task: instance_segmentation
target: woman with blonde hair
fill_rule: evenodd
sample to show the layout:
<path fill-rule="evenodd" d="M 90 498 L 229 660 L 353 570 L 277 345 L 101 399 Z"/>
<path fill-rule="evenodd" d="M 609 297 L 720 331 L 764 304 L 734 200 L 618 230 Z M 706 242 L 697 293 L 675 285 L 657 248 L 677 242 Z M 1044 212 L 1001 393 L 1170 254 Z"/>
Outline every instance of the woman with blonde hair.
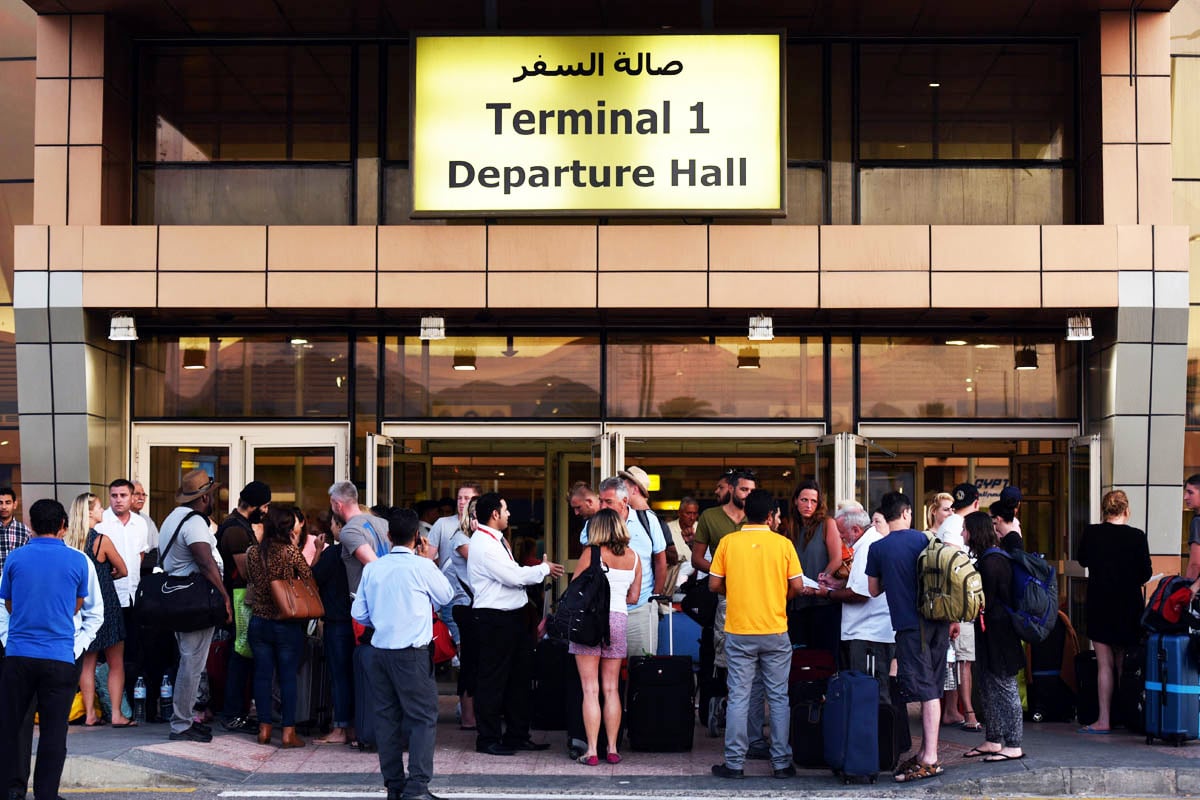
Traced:
<path fill-rule="evenodd" d="M 975 628 L 970 625 L 962 625 L 957 639 L 951 640 L 947 655 L 947 675 L 944 687 L 945 692 L 942 705 L 942 725 L 961 726 L 965 731 L 976 732 L 983 730 L 973 707 L 972 690 L 972 671 L 975 658 Z M 955 513 L 953 509 L 954 496 L 946 492 L 939 492 L 930 499 L 925 512 L 926 533 L 936 537 L 943 522 Z"/>
<path fill-rule="evenodd" d="M 926 508 L 925 520 L 926 524 L 925 532 L 936 536 L 938 530 L 944 520 L 950 516 L 954 499 L 952 495 L 946 492 L 939 492 L 932 497 Z"/>
<path fill-rule="evenodd" d="M 79 683 L 86 713 L 85 726 L 92 727 L 102 724 L 95 710 L 95 681 L 98 653 L 103 649 L 109 669 L 107 684 L 112 705 L 111 714 L 111 726 L 120 728 L 136 726 L 136 722 L 125 717 L 121 712 L 121 699 L 124 693 L 124 643 L 125 633 L 122 612 L 114 581 L 127 575 L 126 564 L 111 539 L 95 530 L 95 526 L 101 521 L 103 509 L 98 497 L 90 493 L 84 493 L 77 496 L 71 505 L 65 541 L 67 545 L 85 553 L 94 565 L 104 604 L 104 618 L 95 638 L 83 655 Z"/>
<path fill-rule="evenodd" d="M 619 680 L 621 663 L 626 656 L 627 604 L 636 603 L 640 592 L 642 567 L 636 552 L 630 547 L 628 529 L 614 510 L 602 507 L 587 524 L 588 546 L 581 554 L 572 579 L 579 576 L 592 565 L 592 546 L 597 546 L 610 590 L 609 619 L 609 643 L 591 646 L 570 642 L 568 651 L 575 656 L 583 693 L 582 710 L 587 742 L 586 752 L 577 759 L 582 765 L 598 766 L 598 738 L 602 714 L 608 744 L 606 761 L 612 765 L 622 760 L 616 749 L 621 717 L 621 703 Z M 603 712 L 600 703 L 600 691 L 604 694 Z"/>
<path fill-rule="evenodd" d="M 1119 679 L 1124 650 L 1137 644 L 1142 634 L 1140 621 L 1144 606 L 1141 587 L 1151 578 L 1152 570 L 1146 533 L 1129 525 L 1130 510 L 1128 498 L 1122 490 L 1113 490 L 1102 496 L 1101 508 L 1104 522 L 1085 527 L 1076 556 L 1078 563 L 1089 570 L 1086 600 L 1086 632 L 1093 644 L 1097 656 L 1099 699 L 1099 716 L 1095 722 L 1079 729 L 1081 733 L 1106 735 L 1110 733 L 1112 693 Z"/>

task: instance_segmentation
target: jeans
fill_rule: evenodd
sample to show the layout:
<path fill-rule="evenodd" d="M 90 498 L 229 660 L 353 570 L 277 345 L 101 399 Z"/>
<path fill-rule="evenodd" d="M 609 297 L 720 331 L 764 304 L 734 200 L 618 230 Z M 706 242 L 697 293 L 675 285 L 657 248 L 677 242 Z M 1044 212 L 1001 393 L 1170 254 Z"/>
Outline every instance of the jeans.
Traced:
<path fill-rule="evenodd" d="M 757 674 L 761 675 L 770 712 L 770 754 L 773 767 L 779 769 L 791 765 L 792 751 L 789 743 L 790 725 L 790 709 L 788 697 L 788 681 L 792 652 L 788 633 L 764 635 L 744 635 L 727 633 L 725 639 L 725 651 L 728 668 L 729 695 L 727 708 L 725 742 L 725 764 L 732 769 L 742 769 L 749 744 L 747 720 L 753 683 Z"/>
<path fill-rule="evenodd" d="M 248 640 L 254 656 L 254 696 L 260 724 L 269 724 L 271 720 L 273 678 L 277 677 L 280 690 L 282 726 L 294 728 L 297 702 L 297 677 L 304 646 L 305 628 L 302 620 L 269 620 L 256 615 L 251 617 L 248 630 Z"/>
<path fill-rule="evenodd" d="M 333 716 L 333 728 L 348 728 L 354 719 L 354 685 L 353 654 L 355 646 L 352 623 L 348 621 L 326 621 L 324 629 L 324 642 L 327 665 L 330 672 L 332 688 Z"/>
<path fill-rule="evenodd" d="M 8 754 L 7 765 L 0 764 L 0 787 L 10 788 L 19 770 L 16 760 L 25 731 L 24 721 L 34 697 L 40 720 L 36 766 L 33 776 L 34 797 L 40 800 L 56 798 L 67 751 L 67 719 L 80 674 L 79 666 L 72 662 L 9 655 L 5 660 L 2 688 L 0 692 L 0 752 Z M 28 769 L 28 759 L 22 767 Z"/>
<path fill-rule="evenodd" d="M 215 628 L 210 627 L 194 632 L 178 632 L 174 634 L 179 651 L 179 663 L 174 684 L 173 703 L 173 712 L 170 727 L 172 733 L 181 733 L 193 725 L 194 708 L 198 693 L 201 674 L 206 668 L 210 646 Z"/>
<path fill-rule="evenodd" d="M 440 607 L 437 611 L 439 618 L 445 623 L 450 634 L 456 645 L 461 645 L 460 632 L 453 615 L 454 604 L 450 603 Z"/>

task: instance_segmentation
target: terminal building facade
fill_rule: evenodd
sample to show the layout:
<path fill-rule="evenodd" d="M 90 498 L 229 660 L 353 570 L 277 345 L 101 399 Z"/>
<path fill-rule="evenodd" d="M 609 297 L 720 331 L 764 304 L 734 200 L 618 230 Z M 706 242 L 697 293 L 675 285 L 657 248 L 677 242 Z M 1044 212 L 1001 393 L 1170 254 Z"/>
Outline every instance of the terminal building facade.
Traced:
<path fill-rule="evenodd" d="M 276 500 L 318 510 L 333 479 L 355 479 L 370 500 L 400 504 L 452 494 L 459 481 L 474 480 L 509 497 L 517 534 L 558 559 L 577 554 L 566 490 L 633 463 L 650 472 L 662 509 L 689 495 L 710 503 L 715 479 L 728 468 L 749 468 L 782 499 L 803 476 L 819 477 L 828 503 L 853 496 L 868 505 L 893 488 L 918 498 L 972 479 L 989 499 L 1010 482 L 1021 487 L 1027 545 L 1058 561 L 1073 599 L 1083 599 L 1072 547 L 1108 488 L 1125 489 L 1161 572 L 1182 566 L 1181 478 L 1200 467 L 1200 399 L 1189 345 L 1200 346 L 1190 225 L 1200 225 L 1200 1 L 1150 0 L 1131 9 L 1087 0 L 827 3 L 603 2 L 580 9 L 540 0 L 317 4 L 247 0 L 179 6 L 157 0 L 3 0 L 3 88 L 11 102 L 2 179 L 8 306 L 0 310 L 0 460 L 26 506 L 41 497 L 69 498 L 128 474 L 146 482 L 156 520 L 168 513 L 181 473 L 200 465 L 233 490 L 254 477 L 271 483 Z M 775 97 L 775 124 L 710 103 L 702 120 L 686 100 L 631 108 L 630 125 L 599 145 L 621 165 L 664 124 L 730 131 L 745 151 L 694 163 L 684 153 L 671 178 L 699 185 L 681 203 L 578 198 L 558 184 L 603 179 L 570 167 L 598 139 L 496 94 L 464 204 L 429 197 L 423 154 L 458 136 L 454 113 L 486 87 L 546 88 L 562 108 L 596 110 L 591 124 L 627 124 L 585 87 L 597 55 L 624 43 L 649 75 L 734 101 L 761 94 Z M 457 43 L 449 83 L 427 85 L 422 41 Z M 764 161 L 773 164 L 774 201 L 726 202 Z M 719 47 L 682 60 L 679 76 L 656 58 L 691 36 L 720 37 Z M 778 58 L 757 68 L 739 35 L 773 38 Z M 566 40 L 585 43 L 579 63 L 563 65 L 536 49 Z M 535 181 L 530 158 L 552 166 L 532 206 L 509 201 Z M 515 62 L 483 38 L 537 36 Z M 1070 320 L 1090 327 L 1091 339 L 1067 338 Z M 131 321 L 136 340 L 109 339 Z"/>

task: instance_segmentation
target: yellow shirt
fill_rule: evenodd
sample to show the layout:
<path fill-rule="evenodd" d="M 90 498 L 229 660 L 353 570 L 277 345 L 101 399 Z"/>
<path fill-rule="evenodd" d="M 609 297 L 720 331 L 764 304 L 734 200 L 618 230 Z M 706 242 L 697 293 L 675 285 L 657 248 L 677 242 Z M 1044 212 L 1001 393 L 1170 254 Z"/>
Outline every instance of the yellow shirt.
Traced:
<path fill-rule="evenodd" d="M 794 546 L 787 538 L 772 531 L 765 525 L 745 524 L 741 530 L 722 537 L 712 561 L 710 573 L 725 578 L 727 602 L 725 629 L 727 633 L 743 635 L 769 635 L 787 632 L 786 600 L 789 580 L 803 574 Z"/>

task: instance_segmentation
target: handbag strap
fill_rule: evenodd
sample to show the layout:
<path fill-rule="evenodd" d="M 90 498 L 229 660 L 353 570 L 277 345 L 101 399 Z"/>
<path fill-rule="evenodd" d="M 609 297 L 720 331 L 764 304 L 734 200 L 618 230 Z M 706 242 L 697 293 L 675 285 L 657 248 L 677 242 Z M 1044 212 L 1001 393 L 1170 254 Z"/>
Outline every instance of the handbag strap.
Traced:
<path fill-rule="evenodd" d="M 160 556 L 160 561 L 165 563 L 165 557 L 172 547 L 182 529 L 183 526 L 191 517 L 200 515 L 200 511 L 192 510 L 181 521 L 169 541 L 166 549 L 162 550 Z"/>

